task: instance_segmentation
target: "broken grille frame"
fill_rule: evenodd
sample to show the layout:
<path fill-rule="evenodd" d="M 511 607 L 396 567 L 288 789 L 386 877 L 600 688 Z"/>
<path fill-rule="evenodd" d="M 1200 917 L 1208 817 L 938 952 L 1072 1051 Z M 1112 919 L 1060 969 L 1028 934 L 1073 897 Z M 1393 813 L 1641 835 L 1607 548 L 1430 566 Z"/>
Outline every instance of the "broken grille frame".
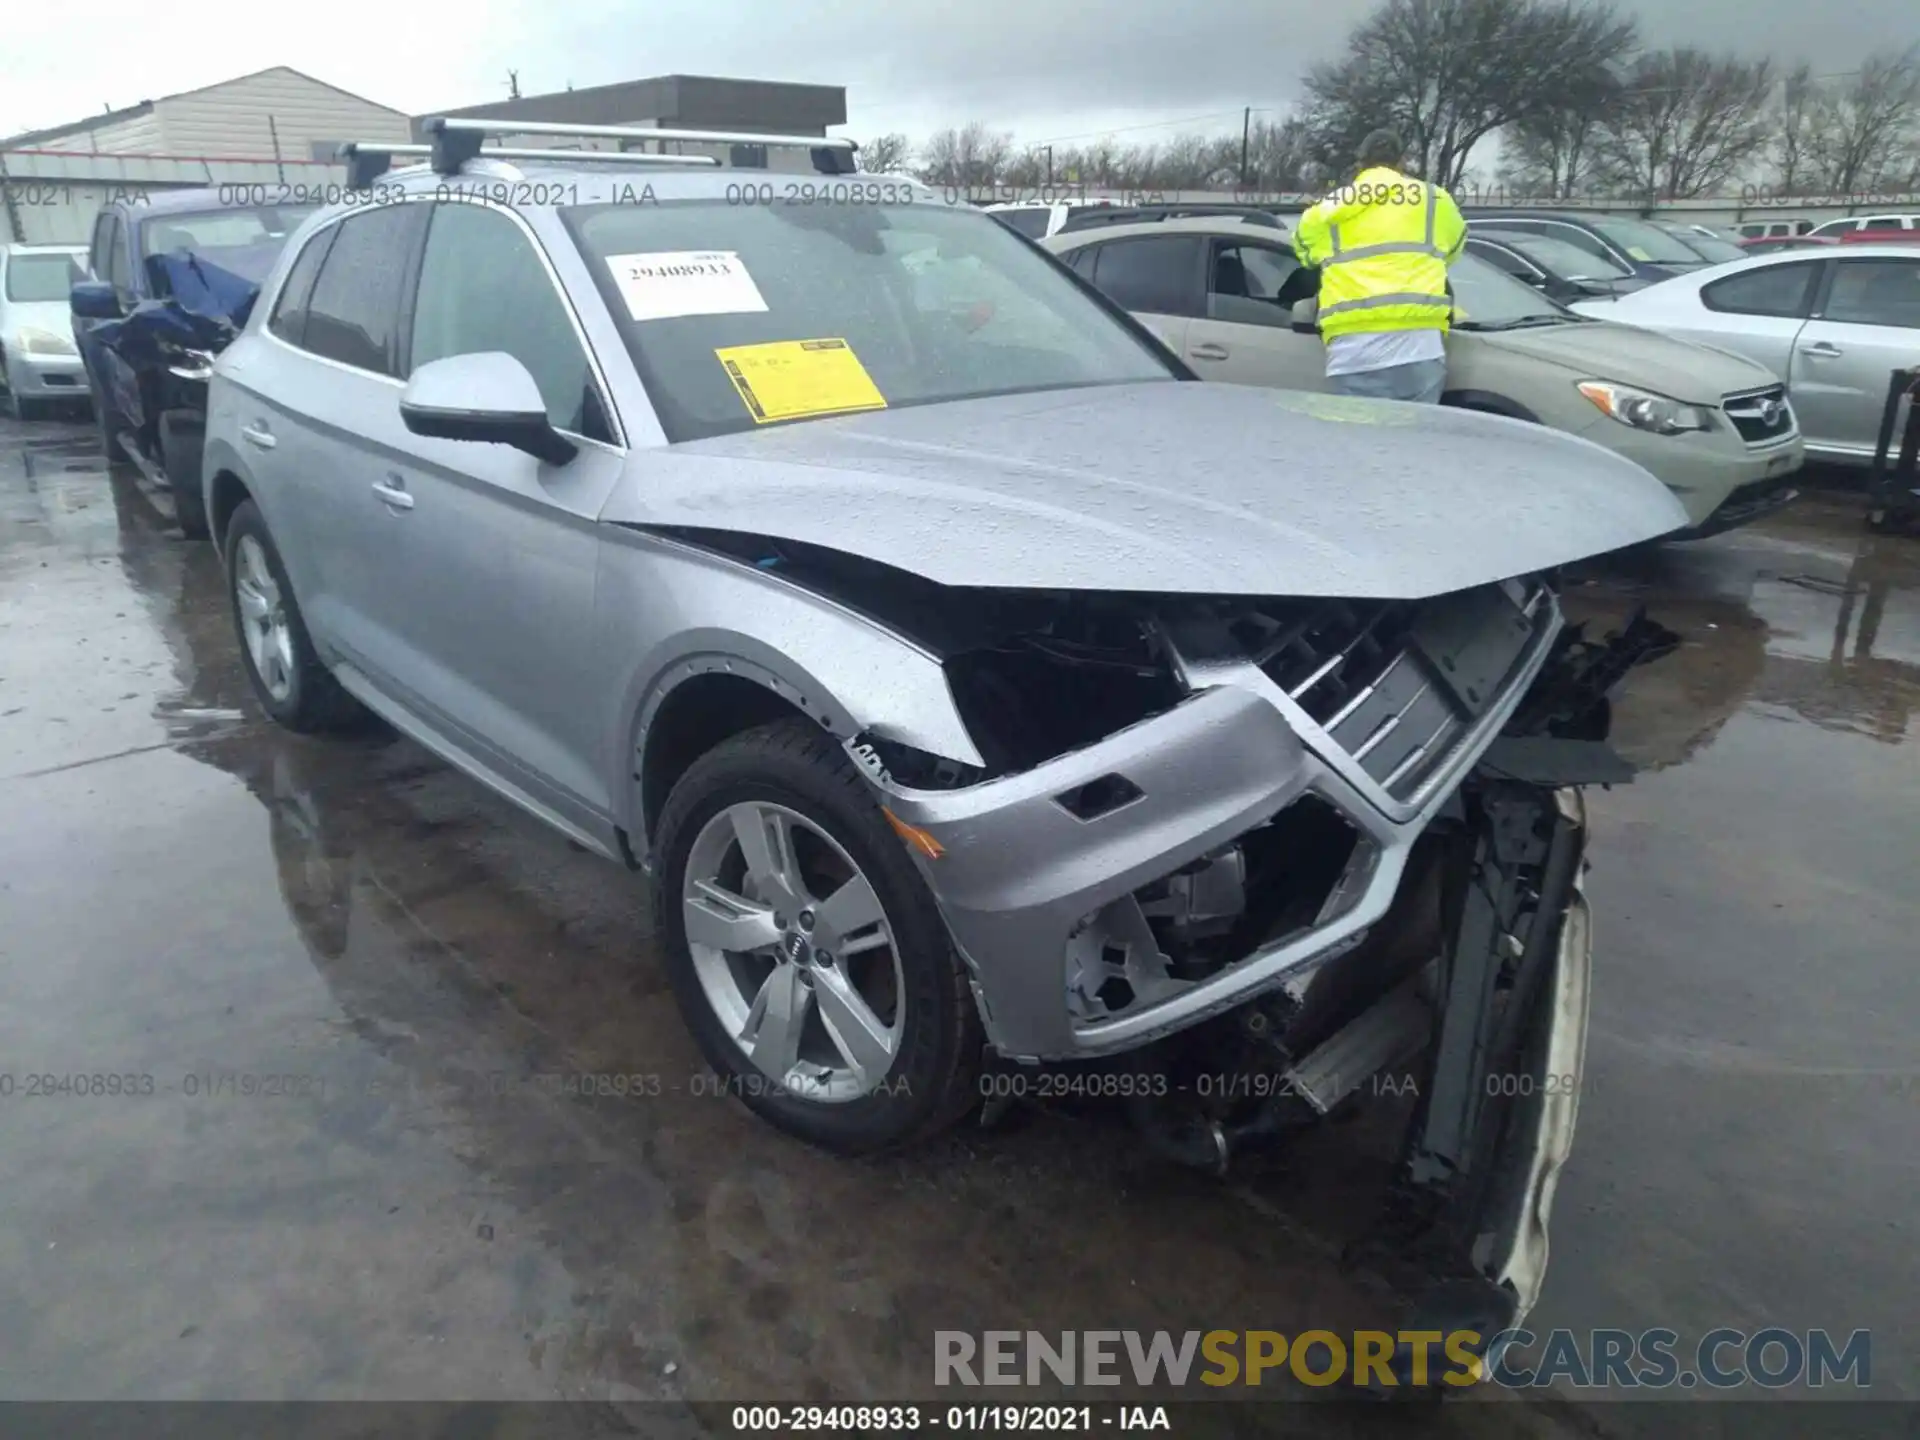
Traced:
<path fill-rule="evenodd" d="M 1550 652 L 1564 624 L 1557 598 L 1546 584 L 1534 580 L 1519 603 L 1532 622 L 1531 636 L 1479 716 L 1450 733 L 1446 751 L 1426 766 L 1422 778 L 1405 796 L 1397 796 L 1365 769 L 1364 761 L 1347 750 L 1332 732 L 1337 721 L 1323 724 L 1252 659 L 1212 655 L 1201 658 L 1183 653 L 1178 638 L 1170 647 L 1172 660 L 1180 680 L 1193 690 L 1228 683 L 1255 691 L 1280 711 L 1298 736 L 1338 776 L 1390 820 L 1403 825 L 1426 813 L 1433 801 L 1457 785 L 1476 758 L 1505 726 Z"/>

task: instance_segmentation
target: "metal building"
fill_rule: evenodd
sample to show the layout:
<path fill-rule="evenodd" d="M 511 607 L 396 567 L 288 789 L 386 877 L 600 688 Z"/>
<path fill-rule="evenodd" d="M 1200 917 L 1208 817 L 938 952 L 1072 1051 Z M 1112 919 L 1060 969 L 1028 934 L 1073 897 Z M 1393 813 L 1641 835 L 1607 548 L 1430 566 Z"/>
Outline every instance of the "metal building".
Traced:
<path fill-rule="evenodd" d="M 278 162 L 330 160 L 339 145 L 348 140 L 406 141 L 411 131 L 406 114 L 352 94 L 289 67 L 279 66 L 57 126 L 0 138 L 0 151 L 29 150 L 100 154 L 133 154 Z"/>
<path fill-rule="evenodd" d="M 696 76 L 671 75 L 430 112 L 414 119 L 415 139 L 425 138 L 421 126 L 432 115 L 477 119 L 506 120 L 824 136 L 829 127 L 846 123 L 845 87 Z M 726 163 L 785 171 L 813 173 L 805 153 L 748 146 L 709 146 L 672 142 L 670 148 L 685 153 L 714 153 Z M 556 141 L 553 137 L 501 136 L 498 144 L 544 148 L 614 148 L 618 142 L 575 139 Z"/>

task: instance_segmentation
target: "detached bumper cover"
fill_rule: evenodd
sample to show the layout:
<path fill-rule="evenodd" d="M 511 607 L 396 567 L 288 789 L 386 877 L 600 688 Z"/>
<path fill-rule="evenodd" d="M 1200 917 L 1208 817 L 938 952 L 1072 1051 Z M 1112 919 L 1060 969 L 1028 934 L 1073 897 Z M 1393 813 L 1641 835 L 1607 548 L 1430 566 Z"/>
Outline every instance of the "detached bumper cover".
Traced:
<path fill-rule="evenodd" d="M 1477 1259 L 1485 1276 L 1512 1295 L 1513 1310 L 1508 1324 L 1517 1324 L 1537 1303 L 1549 1260 L 1548 1222 L 1561 1170 L 1571 1153 L 1585 1061 L 1592 959 L 1592 917 L 1583 886 L 1584 854 L 1576 864 L 1571 894 L 1562 917 L 1551 969 L 1545 977 L 1538 1016 L 1521 1052 L 1530 1059 L 1519 1071 L 1519 1087 L 1532 1092 L 1518 1097 L 1494 1168 Z M 1556 797 L 1563 817 L 1585 836 L 1585 806 L 1577 791 L 1564 790 Z"/>

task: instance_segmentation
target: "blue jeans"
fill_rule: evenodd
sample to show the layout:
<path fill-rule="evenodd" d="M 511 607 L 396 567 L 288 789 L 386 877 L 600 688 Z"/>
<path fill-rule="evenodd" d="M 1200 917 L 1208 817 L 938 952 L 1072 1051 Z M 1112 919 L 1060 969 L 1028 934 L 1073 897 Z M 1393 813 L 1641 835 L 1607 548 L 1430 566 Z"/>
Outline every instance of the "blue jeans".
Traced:
<path fill-rule="evenodd" d="M 1432 404 L 1438 403 L 1444 390 L 1447 363 L 1443 360 L 1430 360 L 1327 377 L 1328 386 L 1339 394 Z"/>

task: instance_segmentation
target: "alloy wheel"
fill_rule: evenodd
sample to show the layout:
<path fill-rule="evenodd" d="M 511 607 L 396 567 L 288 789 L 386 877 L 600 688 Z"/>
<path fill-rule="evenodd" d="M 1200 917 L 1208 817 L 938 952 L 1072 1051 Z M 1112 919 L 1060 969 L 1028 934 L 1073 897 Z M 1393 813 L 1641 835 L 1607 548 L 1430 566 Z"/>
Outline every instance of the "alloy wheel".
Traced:
<path fill-rule="evenodd" d="M 681 892 L 684 922 L 692 963 L 706 998 L 725 1030 L 764 1078 L 794 1097 L 841 1104 L 870 1093 L 884 1082 L 899 1051 L 904 1027 L 904 978 L 891 923 L 872 884 L 844 848 L 815 823 L 789 808 L 768 802 L 743 802 L 724 808 L 704 824 L 690 850 Z"/>
<path fill-rule="evenodd" d="M 262 544 L 251 534 L 240 537 L 236 550 L 236 572 L 234 586 L 242 632 L 255 672 L 273 700 L 285 703 L 293 688 L 294 662 L 293 639 L 280 588 L 272 574 Z"/>

